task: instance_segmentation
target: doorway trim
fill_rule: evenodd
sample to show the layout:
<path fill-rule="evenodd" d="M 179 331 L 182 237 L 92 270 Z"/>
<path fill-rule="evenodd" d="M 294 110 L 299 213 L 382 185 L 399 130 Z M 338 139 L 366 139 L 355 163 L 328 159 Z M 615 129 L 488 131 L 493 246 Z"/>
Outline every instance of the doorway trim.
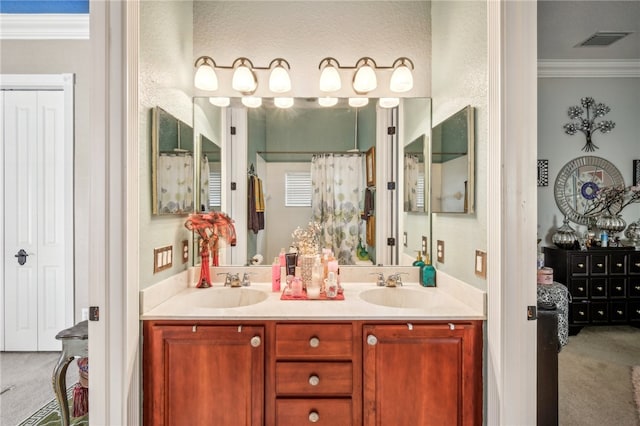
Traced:
<path fill-rule="evenodd" d="M 64 97 L 64 147 L 67 152 L 74 153 L 74 93 L 75 75 L 70 73 L 61 74 L 0 74 L 0 90 L 56 90 L 63 91 Z M 72 255 L 66 257 L 65 267 L 72 279 L 68 280 L 65 284 L 65 305 L 71 311 L 65 315 L 73 320 L 75 309 L 74 302 L 75 278 L 73 249 L 74 235 L 74 210 L 73 202 L 74 196 L 73 167 L 68 167 L 64 179 L 64 186 L 70 190 L 65 194 L 65 205 L 69 207 L 65 219 L 65 239 L 67 247 L 67 252 Z M 5 212 L 4 174 L 0 174 L 0 210 Z M 0 315 L 0 352 L 5 350 L 4 315 Z M 0 223 L 0 240 L 5 241 L 4 219 Z M 4 260 L 0 265 L 0 277 L 5 277 Z M 5 259 L 4 243 L 0 247 L 0 258 Z M 4 164 L 4 150 L 0 150 L 0 164 Z M 0 294 L 0 306 L 4 306 L 4 290 Z M 3 119 L 0 123 L 0 133 L 4 134 Z M 70 158 L 73 166 L 73 153 Z"/>

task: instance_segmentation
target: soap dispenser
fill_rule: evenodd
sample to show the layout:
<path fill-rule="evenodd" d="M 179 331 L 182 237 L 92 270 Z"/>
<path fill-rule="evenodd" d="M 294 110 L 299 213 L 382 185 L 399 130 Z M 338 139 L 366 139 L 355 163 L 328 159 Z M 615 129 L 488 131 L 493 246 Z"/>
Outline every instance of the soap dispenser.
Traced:
<path fill-rule="evenodd" d="M 425 287 L 436 287 L 436 271 L 435 267 L 431 264 L 430 259 L 428 254 L 425 254 L 425 264 L 421 267 L 420 280 L 420 284 Z"/>
<path fill-rule="evenodd" d="M 421 267 L 425 265 L 425 263 L 422 258 L 422 254 L 421 250 L 416 250 L 417 254 L 418 252 L 416 260 L 411 264 L 414 266 L 416 266 Z"/>

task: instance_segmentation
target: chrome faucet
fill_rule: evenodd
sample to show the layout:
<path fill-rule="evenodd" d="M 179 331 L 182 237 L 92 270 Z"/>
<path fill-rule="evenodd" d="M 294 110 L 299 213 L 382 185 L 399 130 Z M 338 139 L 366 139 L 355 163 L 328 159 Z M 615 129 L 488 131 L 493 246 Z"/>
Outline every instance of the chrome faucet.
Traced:
<path fill-rule="evenodd" d="M 401 286 L 403 285 L 401 275 L 404 275 L 408 273 L 397 273 L 389 275 L 385 283 L 386 287 L 392 287 Z"/>
<path fill-rule="evenodd" d="M 224 286 L 236 287 L 240 287 L 241 286 L 241 282 L 238 273 L 234 273 L 229 272 L 225 273 L 219 273 L 216 275 L 225 275 L 225 279 Z"/>
<path fill-rule="evenodd" d="M 385 286 L 385 279 L 383 273 L 378 272 L 376 273 L 370 273 L 370 275 L 377 275 L 377 279 L 376 284 L 378 286 Z"/>
<path fill-rule="evenodd" d="M 249 277 L 251 274 L 252 273 L 245 272 L 243 275 L 242 281 L 241 284 L 243 286 L 250 286 L 250 281 Z"/>

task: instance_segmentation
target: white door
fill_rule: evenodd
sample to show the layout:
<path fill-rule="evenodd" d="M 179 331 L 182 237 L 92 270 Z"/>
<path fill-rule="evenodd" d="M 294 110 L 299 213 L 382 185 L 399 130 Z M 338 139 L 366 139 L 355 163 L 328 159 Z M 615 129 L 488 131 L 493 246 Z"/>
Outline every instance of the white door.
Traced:
<path fill-rule="evenodd" d="M 67 216 L 73 214 L 69 208 L 70 190 L 64 171 L 71 166 L 67 159 L 73 157 L 65 143 L 65 93 L 60 90 L 39 91 L 33 90 L 3 91 L 4 207 L 4 350 L 9 351 L 56 351 L 61 349 L 61 343 L 54 338 L 59 331 L 71 325 L 73 315 L 72 296 L 69 304 L 68 281 L 73 279 L 67 260 L 69 243 Z"/>

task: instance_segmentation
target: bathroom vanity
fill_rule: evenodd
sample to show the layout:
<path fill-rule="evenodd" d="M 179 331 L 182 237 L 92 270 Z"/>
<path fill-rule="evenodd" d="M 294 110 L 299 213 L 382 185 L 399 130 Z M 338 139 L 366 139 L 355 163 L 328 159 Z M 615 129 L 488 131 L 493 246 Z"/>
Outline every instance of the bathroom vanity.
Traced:
<path fill-rule="evenodd" d="M 345 283 L 345 301 L 284 301 L 265 284 L 258 283 L 246 288 L 186 289 L 143 314 L 144 385 L 144 425 L 200 424 L 231 425 L 381 425 L 404 424 L 436 425 L 451 424 L 473 425 L 482 423 L 482 323 L 484 318 L 484 300 L 475 305 L 462 302 L 441 287 L 425 288 L 413 283 L 397 288 L 378 287 L 370 283 Z M 210 308 L 214 298 L 221 302 Z"/>

